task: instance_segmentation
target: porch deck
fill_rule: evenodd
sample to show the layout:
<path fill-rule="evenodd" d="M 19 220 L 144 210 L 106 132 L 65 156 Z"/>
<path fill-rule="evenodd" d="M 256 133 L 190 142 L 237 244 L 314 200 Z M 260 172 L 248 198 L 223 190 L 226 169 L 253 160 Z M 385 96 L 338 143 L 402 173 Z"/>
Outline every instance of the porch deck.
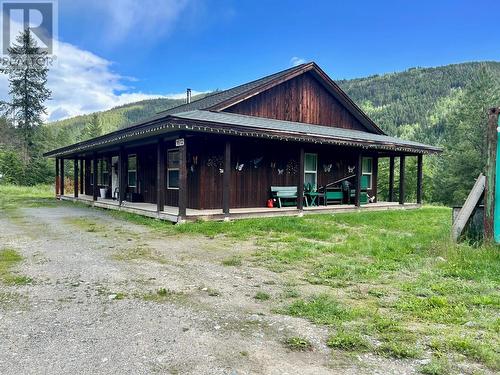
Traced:
<path fill-rule="evenodd" d="M 324 206 L 304 207 L 302 211 L 294 207 L 272 208 L 263 207 L 241 208 L 231 208 L 229 216 L 224 215 L 222 209 L 207 209 L 201 210 L 187 208 L 185 221 L 206 220 L 216 220 L 239 219 L 257 217 L 300 216 L 304 214 L 325 213 L 334 213 L 364 211 L 370 211 L 400 209 L 410 209 L 419 208 L 421 204 L 409 203 L 402 205 L 397 202 L 378 202 L 365 205 L 358 208 L 354 205 L 334 205 Z M 95 202 L 91 195 L 81 195 L 77 198 L 71 195 L 58 196 L 62 200 L 78 202 L 101 208 L 123 211 L 168 221 L 176 223 L 181 221 L 178 214 L 178 207 L 169 206 L 165 206 L 163 211 L 157 212 L 155 204 L 149 203 L 140 203 L 124 202 L 120 206 L 117 200 L 99 198 Z"/>

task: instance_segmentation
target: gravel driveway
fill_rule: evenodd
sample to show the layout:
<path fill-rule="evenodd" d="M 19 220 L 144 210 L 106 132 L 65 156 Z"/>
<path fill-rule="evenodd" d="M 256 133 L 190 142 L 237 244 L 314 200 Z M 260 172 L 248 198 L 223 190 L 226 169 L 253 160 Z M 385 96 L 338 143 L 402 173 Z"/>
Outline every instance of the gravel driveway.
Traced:
<path fill-rule="evenodd" d="M 0 284 L 0 374 L 9 374 L 308 374 L 413 373 L 412 369 L 397 362 L 369 356 L 355 357 L 333 352 L 324 345 L 328 331 L 304 320 L 273 313 L 275 306 L 272 301 L 259 301 L 253 298 L 258 290 L 277 296 L 283 292 L 283 276 L 254 266 L 246 261 L 240 266 L 222 266 L 222 259 L 255 251 L 251 243 L 235 242 L 222 238 L 212 239 L 190 235 L 164 236 L 145 227 L 112 218 L 105 212 L 66 204 L 53 208 L 32 208 L 0 213 L 0 247 L 14 248 L 23 255 L 25 261 L 15 270 L 33 279 L 31 284 L 23 286 L 8 286 Z M 282 342 L 290 336 L 301 336 L 312 341 L 313 350 L 303 352 L 291 351 Z"/>

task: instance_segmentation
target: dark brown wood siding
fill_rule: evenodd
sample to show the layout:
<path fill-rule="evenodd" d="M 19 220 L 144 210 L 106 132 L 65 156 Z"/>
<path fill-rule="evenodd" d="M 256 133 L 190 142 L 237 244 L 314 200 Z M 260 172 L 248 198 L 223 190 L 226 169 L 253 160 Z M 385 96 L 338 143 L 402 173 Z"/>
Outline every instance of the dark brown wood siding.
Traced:
<path fill-rule="evenodd" d="M 230 208 L 257 207 L 264 207 L 270 196 L 270 186 L 297 186 L 299 179 L 299 159 L 300 147 L 304 147 L 305 153 L 314 153 L 318 155 L 317 175 L 318 187 L 323 186 L 348 175 L 348 168 L 355 166 L 359 150 L 334 146 L 304 144 L 249 138 L 231 138 L 221 135 L 200 134 L 184 136 L 187 147 L 187 207 L 198 209 L 222 209 L 223 167 L 224 144 L 228 138 L 231 142 L 231 185 Z M 156 204 L 156 143 L 144 146 L 125 149 L 126 155 L 137 154 L 137 186 L 134 192 L 139 193 L 144 202 Z M 170 206 L 178 206 L 178 190 L 165 189 L 165 205 Z M 92 194 L 90 183 L 90 159 L 86 159 L 85 168 L 85 190 L 88 195 Z M 369 195 L 376 195 L 377 175 L 374 167 L 373 183 L 374 189 L 369 191 Z M 175 140 L 170 140 L 165 143 L 165 152 L 175 147 Z M 376 154 L 366 154 L 365 156 L 376 156 Z M 127 193 L 133 190 L 127 187 Z M 236 167 L 243 165 L 240 170 Z M 332 167 L 328 170 L 330 163 Z"/>
<path fill-rule="evenodd" d="M 270 196 L 270 186 L 297 186 L 299 179 L 299 159 L 300 145 L 295 143 L 287 143 L 247 138 L 232 138 L 231 143 L 231 187 L 230 208 L 257 207 L 264 207 Z M 220 171 L 223 166 L 224 137 L 205 136 L 195 140 L 191 140 L 188 146 L 188 155 L 197 156 L 198 164 L 193 172 L 189 171 L 189 156 L 188 160 L 188 177 L 199 173 L 199 179 L 191 178 L 188 188 L 188 196 L 192 199 L 189 207 L 203 209 L 209 209 L 222 208 L 222 175 Z M 323 186 L 348 175 L 348 168 L 356 165 L 358 150 L 331 146 L 309 145 L 303 145 L 306 153 L 316 153 L 318 157 L 317 175 L 318 187 Z M 368 191 L 369 195 L 376 194 L 376 189 Z M 375 173 L 373 179 L 375 188 L 377 177 Z M 241 170 L 236 169 L 243 163 Z M 329 164 L 333 164 L 329 172 Z M 191 185 L 197 181 L 199 185 Z M 197 193 L 193 189 L 200 189 Z"/>
<path fill-rule="evenodd" d="M 254 96 L 226 109 L 227 112 L 291 121 L 366 131 L 368 130 L 316 79 L 310 73 L 306 73 Z"/>

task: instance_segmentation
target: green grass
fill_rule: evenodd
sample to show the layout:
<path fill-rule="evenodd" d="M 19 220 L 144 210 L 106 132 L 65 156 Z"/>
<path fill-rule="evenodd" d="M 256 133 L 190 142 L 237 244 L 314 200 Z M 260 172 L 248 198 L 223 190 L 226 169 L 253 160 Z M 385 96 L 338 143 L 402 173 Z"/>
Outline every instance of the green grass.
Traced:
<path fill-rule="evenodd" d="M 6 210 L 11 209 L 15 209 L 23 207 L 55 206 L 57 202 L 55 199 L 54 185 L 21 186 L 6 184 L 0 184 L 0 209 Z"/>
<path fill-rule="evenodd" d="M 332 348 L 345 350 L 350 351 L 363 351 L 368 349 L 372 346 L 367 339 L 362 336 L 359 332 L 350 330 L 345 330 L 343 329 L 330 336 L 327 342 L 327 345 Z"/>
<path fill-rule="evenodd" d="M 159 288 L 156 292 L 152 292 L 144 295 L 141 298 L 147 301 L 156 302 L 163 302 L 176 300 L 183 296 L 183 294 L 179 292 L 173 291 L 169 289 L 164 288 Z"/>
<path fill-rule="evenodd" d="M 298 300 L 287 306 L 283 311 L 284 312 L 290 315 L 305 318 L 315 323 L 321 324 L 332 325 L 344 321 L 352 319 L 354 315 L 352 311 L 339 303 L 337 300 L 327 295 L 318 295 L 305 300 L 303 299 Z"/>
<path fill-rule="evenodd" d="M 226 222 L 199 222 L 176 225 L 124 212 L 107 211 L 110 216 L 146 226 L 162 235 L 225 237 L 236 243 L 241 240 L 254 241 L 258 250 L 253 254 L 230 257 L 222 261 L 223 265 L 237 267 L 246 263 L 278 272 L 289 272 L 285 275 L 289 280 L 309 283 L 308 288 L 301 288 L 301 297 L 296 291 L 284 292 L 276 302 L 275 311 L 307 319 L 314 323 L 331 327 L 330 346 L 352 351 L 368 350 L 380 355 L 398 358 L 444 358 L 461 355 L 459 360 L 473 362 L 492 371 L 500 370 L 498 361 L 500 350 L 500 247 L 493 245 L 454 244 L 450 242 L 451 209 L 443 207 L 425 207 L 418 210 L 307 215 L 303 217 L 263 218 Z M 55 202 L 51 188 L 19 188 L 0 186 L 0 208 L 23 205 L 33 206 Z M 147 255 L 140 249 L 139 253 L 123 254 L 124 259 L 138 259 Z M 443 371 L 436 360 L 427 366 L 428 373 Z M 358 342 L 360 338 L 376 345 L 366 347 Z"/>
<path fill-rule="evenodd" d="M 290 337 L 284 340 L 284 343 L 287 348 L 294 351 L 307 351 L 312 350 L 312 345 L 310 341 L 306 339 L 300 337 L 294 336 L 295 337 Z"/>
<path fill-rule="evenodd" d="M 386 342 L 379 346 L 376 350 L 376 352 L 382 355 L 398 359 L 409 358 L 418 358 L 422 356 L 422 351 L 413 344 L 409 344 L 402 342 Z"/>
<path fill-rule="evenodd" d="M 13 269 L 24 259 L 22 257 L 16 250 L 8 248 L 0 249 L 0 282 L 9 285 L 25 285 L 31 283 L 32 281 L 31 279 L 25 276 L 16 274 Z"/>
<path fill-rule="evenodd" d="M 425 364 L 420 367 L 420 372 L 425 375 L 446 375 L 450 374 L 451 370 L 448 361 L 444 358 L 437 357 L 433 357 L 430 362 Z"/>
<path fill-rule="evenodd" d="M 235 256 L 225 259 L 222 261 L 222 265 L 227 266 L 241 266 L 242 264 L 242 262 L 241 257 L 237 256 Z"/>
<path fill-rule="evenodd" d="M 267 293 L 262 291 L 258 291 L 255 295 L 254 298 L 261 301 L 269 300 L 272 297 Z"/>

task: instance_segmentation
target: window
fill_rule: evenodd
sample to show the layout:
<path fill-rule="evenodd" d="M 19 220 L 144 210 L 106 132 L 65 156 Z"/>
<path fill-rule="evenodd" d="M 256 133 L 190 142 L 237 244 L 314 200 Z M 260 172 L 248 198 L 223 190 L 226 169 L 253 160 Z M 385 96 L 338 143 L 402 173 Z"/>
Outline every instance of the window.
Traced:
<path fill-rule="evenodd" d="M 92 161 L 90 161 L 90 185 L 93 186 L 94 182 L 94 166 Z"/>
<path fill-rule="evenodd" d="M 362 176 L 368 176 L 364 179 L 367 180 L 367 189 L 372 189 L 373 163 L 373 158 L 369 157 L 366 157 L 362 159 Z"/>
<path fill-rule="evenodd" d="M 179 189 L 179 149 L 172 149 L 167 151 L 167 189 Z"/>
<path fill-rule="evenodd" d="M 128 179 L 128 187 L 136 188 L 137 184 L 137 156 L 134 154 L 128 156 L 128 165 L 127 173 Z"/>
<path fill-rule="evenodd" d="M 101 186 L 108 186 L 109 182 L 109 165 L 108 160 L 104 159 L 100 159 L 98 160 L 97 171 L 97 184 Z"/>
<path fill-rule="evenodd" d="M 106 186 L 110 185 L 109 184 L 109 163 L 107 159 L 103 159 L 102 162 L 102 166 L 101 185 Z"/>
<path fill-rule="evenodd" d="M 306 187 L 309 183 L 312 188 L 316 188 L 317 186 L 317 154 L 306 153 L 304 156 L 305 156 L 304 165 L 304 183 Z"/>

